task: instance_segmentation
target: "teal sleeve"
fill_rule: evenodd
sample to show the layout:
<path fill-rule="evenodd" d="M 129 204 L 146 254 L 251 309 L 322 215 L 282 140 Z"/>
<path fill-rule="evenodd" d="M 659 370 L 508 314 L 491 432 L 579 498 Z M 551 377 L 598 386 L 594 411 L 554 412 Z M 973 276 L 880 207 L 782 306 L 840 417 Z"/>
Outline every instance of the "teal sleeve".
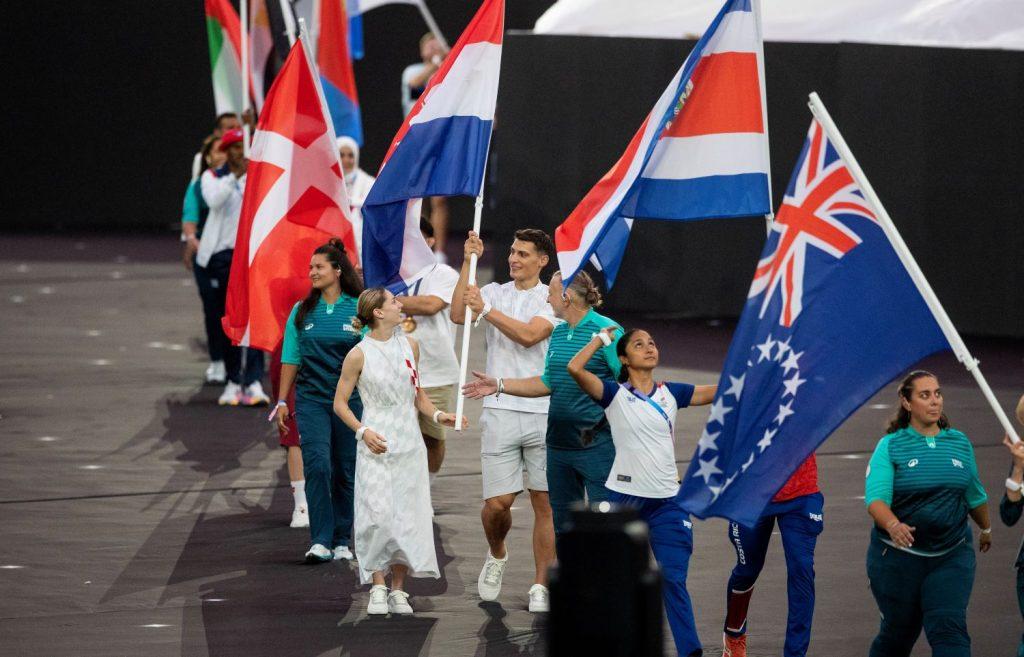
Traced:
<path fill-rule="evenodd" d="M 621 363 L 617 354 L 617 345 L 624 331 L 624 329 L 611 319 L 600 314 L 594 313 L 594 318 L 600 329 L 603 329 L 611 326 L 618 328 L 618 336 L 608 347 L 602 347 L 600 351 L 607 364 L 612 371 L 614 377 L 617 379 L 621 370 Z"/>
<path fill-rule="evenodd" d="M 880 500 L 888 505 L 892 504 L 894 474 L 894 469 L 890 459 L 888 446 L 889 436 L 885 436 L 878 443 L 869 463 L 866 476 L 865 491 L 865 505 L 869 506 L 873 501 Z"/>
<path fill-rule="evenodd" d="M 198 179 L 189 184 L 184 197 L 182 212 L 182 223 L 198 223 L 200 219 L 200 211 L 199 196 L 196 189 L 199 183 Z"/>
<path fill-rule="evenodd" d="M 299 304 L 295 304 L 286 322 L 282 347 L 281 364 L 301 365 L 301 354 L 298 342 L 298 332 L 294 322 L 297 312 Z"/>
<path fill-rule="evenodd" d="M 551 353 L 550 348 L 545 355 L 545 361 L 544 368 L 543 372 L 541 376 L 541 380 L 548 389 L 551 390 L 550 377 L 550 357 Z"/>
<path fill-rule="evenodd" d="M 988 499 L 987 494 L 981 482 L 974 454 L 973 446 L 969 451 L 970 457 L 970 470 L 972 474 L 972 478 L 965 492 L 965 498 L 970 509 L 973 509 L 987 502 Z"/>

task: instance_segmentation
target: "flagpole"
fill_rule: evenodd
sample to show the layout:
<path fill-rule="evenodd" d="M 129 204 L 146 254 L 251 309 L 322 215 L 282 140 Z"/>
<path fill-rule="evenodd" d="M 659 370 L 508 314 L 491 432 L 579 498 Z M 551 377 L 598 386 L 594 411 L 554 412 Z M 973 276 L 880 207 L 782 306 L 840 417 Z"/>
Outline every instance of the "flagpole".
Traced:
<path fill-rule="evenodd" d="M 816 118 L 821 124 L 830 140 L 868 201 L 874 209 L 879 223 L 904 266 L 929 308 L 957 358 L 973 376 L 1004 429 L 1014 443 L 1020 442 L 1020 438 L 996 398 L 980 369 L 978 360 L 973 357 L 940 302 L 856 160 L 817 93 L 813 91 L 809 97 L 809 107 Z"/>
<path fill-rule="evenodd" d="M 312 13 L 311 18 L 312 26 L 309 30 L 309 36 L 311 52 L 314 62 L 318 54 L 320 27 L 321 17 L 320 18 L 321 6 L 322 1 L 333 1 L 331 0 L 313 0 L 312 7 Z M 340 2 L 343 0 L 335 0 L 334 1 Z"/>
<path fill-rule="evenodd" d="M 279 0 L 279 5 L 281 9 L 282 15 L 285 25 L 286 32 L 288 37 L 290 46 L 294 46 L 296 39 L 296 32 L 295 17 L 290 2 L 287 0 Z M 307 58 L 309 55 L 307 52 Z"/>
<path fill-rule="evenodd" d="M 248 0 L 240 0 L 239 10 L 240 18 L 240 45 L 241 49 L 240 58 L 243 92 L 242 115 L 243 145 L 244 155 L 247 159 L 250 154 L 250 127 L 245 120 L 245 114 L 250 104 L 249 46 L 248 29 Z"/>
<path fill-rule="evenodd" d="M 758 38 L 758 61 L 759 73 L 761 81 L 760 90 L 761 105 L 764 127 L 764 147 L 766 162 L 768 166 L 767 177 L 768 186 L 769 210 L 765 216 L 766 230 L 770 234 L 774 217 L 773 207 L 770 150 L 769 137 L 769 126 L 767 113 L 766 92 L 767 81 L 765 75 L 763 29 L 762 5 L 761 0 L 753 0 L 753 10 Z"/>
<path fill-rule="evenodd" d="M 450 47 L 426 4 L 425 0 L 419 0 L 416 4 L 420 12 L 430 31 L 441 44 L 447 52 Z"/>

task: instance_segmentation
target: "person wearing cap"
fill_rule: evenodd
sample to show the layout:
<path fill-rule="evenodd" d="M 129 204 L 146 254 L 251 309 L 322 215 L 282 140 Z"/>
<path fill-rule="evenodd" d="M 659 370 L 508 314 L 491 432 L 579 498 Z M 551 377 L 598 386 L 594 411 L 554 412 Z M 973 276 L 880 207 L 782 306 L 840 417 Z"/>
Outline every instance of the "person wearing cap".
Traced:
<path fill-rule="evenodd" d="M 369 191 L 376 178 L 359 167 L 360 154 L 359 146 L 355 140 L 347 136 L 342 136 L 336 140 L 342 167 L 346 188 L 350 203 L 354 237 L 358 254 L 362 254 L 362 228 L 363 222 L 361 210 Z"/>
<path fill-rule="evenodd" d="M 248 163 L 243 146 L 243 132 L 237 128 L 223 132 L 219 148 L 226 154 L 226 163 L 220 167 L 206 170 L 199 179 L 203 200 L 210 209 L 196 253 L 196 267 L 202 267 L 213 291 L 211 309 L 215 316 L 222 317 L 224 313 L 231 265 L 238 226 Z M 216 338 L 222 341 L 227 380 L 224 390 L 217 401 L 221 405 L 252 405 L 269 404 L 269 399 L 263 390 L 261 382 L 264 367 L 263 353 L 255 349 L 246 349 L 243 368 L 243 349 L 231 345 L 222 328 Z"/>

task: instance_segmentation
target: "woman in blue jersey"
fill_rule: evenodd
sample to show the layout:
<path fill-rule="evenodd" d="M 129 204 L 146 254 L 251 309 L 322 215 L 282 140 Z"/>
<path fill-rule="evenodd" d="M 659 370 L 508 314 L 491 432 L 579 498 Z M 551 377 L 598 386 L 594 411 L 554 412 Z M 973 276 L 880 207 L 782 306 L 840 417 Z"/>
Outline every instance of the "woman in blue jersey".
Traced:
<path fill-rule="evenodd" d="M 980 527 L 979 551 L 987 552 L 991 545 L 991 528 L 985 491 L 979 479 L 973 448 L 967 436 L 951 427 L 943 411 L 943 396 L 937 377 L 925 371 L 914 371 L 905 378 L 898 389 L 900 409 L 875 449 L 867 470 L 865 504 L 875 524 L 867 553 L 867 569 L 871 589 L 881 613 L 880 629 L 870 648 L 870 657 L 904 657 L 910 654 L 923 627 L 934 654 L 946 657 L 968 657 L 971 653 L 965 617 L 975 574 L 975 558 L 968 516 Z"/>
<path fill-rule="evenodd" d="M 691 523 L 688 515 L 675 501 L 679 480 L 674 451 L 674 422 L 677 411 L 687 406 L 706 405 L 713 401 L 717 386 L 669 382 L 655 383 L 653 372 L 659 361 L 659 352 L 651 335 L 640 328 L 627 331 L 617 343 L 616 353 L 621 365 L 618 382 L 603 380 L 586 370 L 586 364 L 602 347 L 610 345 L 617 329 L 609 327 L 594 335 L 590 341 L 568 364 L 567 369 L 580 388 L 604 408 L 615 449 L 615 459 L 605 485 L 611 491 L 609 501 L 633 507 L 649 525 L 651 546 L 664 577 L 663 597 L 668 618 L 679 656 L 686 657 L 702 654 L 702 647 L 696 631 L 692 607 L 686 587 L 688 564 L 693 548 Z"/>
<path fill-rule="evenodd" d="M 294 383 L 295 387 L 295 419 L 299 430 L 312 545 L 304 557 L 310 563 L 328 562 L 334 559 L 353 559 L 350 547 L 353 520 L 356 443 L 354 434 L 333 412 L 333 403 L 343 361 L 348 353 L 361 339 L 360 331 L 352 325 L 362 284 L 346 254 L 341 240 L 333 237 L 328 243 L 316 249 L 311 257 L 309 272 L 312 287 L 307 297 L 294 306 L 286 324 L 281 359 L 282 364 L 277 417 L 279 430 L 286 431 L 290 410 L 286 401 Z M 363 409 L 358 395 L 354 394 L 348 404 L 358 416 Z"/>

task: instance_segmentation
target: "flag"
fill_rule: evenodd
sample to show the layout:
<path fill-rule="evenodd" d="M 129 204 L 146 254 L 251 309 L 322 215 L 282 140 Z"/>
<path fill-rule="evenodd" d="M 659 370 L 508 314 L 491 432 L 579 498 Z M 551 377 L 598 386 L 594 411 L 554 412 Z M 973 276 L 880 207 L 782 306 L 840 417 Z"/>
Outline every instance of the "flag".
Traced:
<path fill-rule="evenodd" d="M 348 8 L 350 15 L 354 17 L 362 15 L 362 14 L 387 4 L 403 4 L 415 6 L 420 6 L 424 5 L 423 0 L 353 0 Z"/>
<path fill-rule="evenodd" d="M 252 68 L 253 90 L 253 99 L 257 112 L 262 109 L 269 76 L 268 75 L 272 57 L 274 53 L 269 12 L 265 0 L 252 0 L 251 9 L 251 24 L 249 33 L 250 57 Z"/>
<path fill-rule="evenodd" d="M 205 0 L 205 10 L 215 104 L 217 114 L 229 112 L 239 113 L 243 107 L 243 95 L 241 65 L 241 24 L 238 15 L 228 0 Z"/>
<path fill-rule="evenodd" d="M 348 42 L 348 23 L 344 0 L 320 0 L 319 30 L 316 57 L 322 85 L 336 136 L 350 136 L 361 146 L 363 142 L 360 113 L 354 73 Z"/>
<path fill-rule="evenodd" d="M 419 203 L 423 197 L 460 195 L 477 196 L 481 190 L 497 95 L 503 30 L 504 0 L 485 0 L 482 5 L 402 124 L 387 153 L 362 209 L 364 219 L 362 252 L 364 279 L 367 286 L 387 285 L 397 294 L 433 267 L 434 258 L 419 232 Z"/>
<path fill-rule="evenodd" d="M 274 49 L 282 61 L 287 57 L 292 48 L 291 35 L 297 34 L 297 21 L 291 0 L 265 0 L 267 9 Z"/>
<path fill-rule="evenodd" d="M 686 220 L 770 214 L 769 168 L 766 109 L 764 104 L 763 47 L 759 18 L 751 8 L 750 0 L 727 0 L 630 142 L 622 156 L 554 232 L 560 269 L 568 282 L 589 260 L 603 272 L 608 286 L 614 284 L 634 218 Z"/>
<path fill-rule="evenodd" d="M 230 276 L 225 315 L 222 322 L 226 334 L 235 343 L 273 351 L 282 338 L 284 324 L 293 305 L 309 291 L 308 268 L 312 251 L 333 236 L 341 237 L 349 254 L 356 253 L 348 203 L 335 138 L 311 62 L 301 39 L 296 42 L 270 90 L 254 134 Z"/>
<path fill-rule="evenodd" d="M 729 350 L 709 417 L 677 497 L 683 508 L 699 518 L 724 517 L 747 526 L 753 525 L 767 504 L 798 466 L 855 410 L 883 386 L 924 356 L 949 348 L 947 340 L 846 166 L 818 122 L 814 120 L 759 262 L 747 300 Z"/>

